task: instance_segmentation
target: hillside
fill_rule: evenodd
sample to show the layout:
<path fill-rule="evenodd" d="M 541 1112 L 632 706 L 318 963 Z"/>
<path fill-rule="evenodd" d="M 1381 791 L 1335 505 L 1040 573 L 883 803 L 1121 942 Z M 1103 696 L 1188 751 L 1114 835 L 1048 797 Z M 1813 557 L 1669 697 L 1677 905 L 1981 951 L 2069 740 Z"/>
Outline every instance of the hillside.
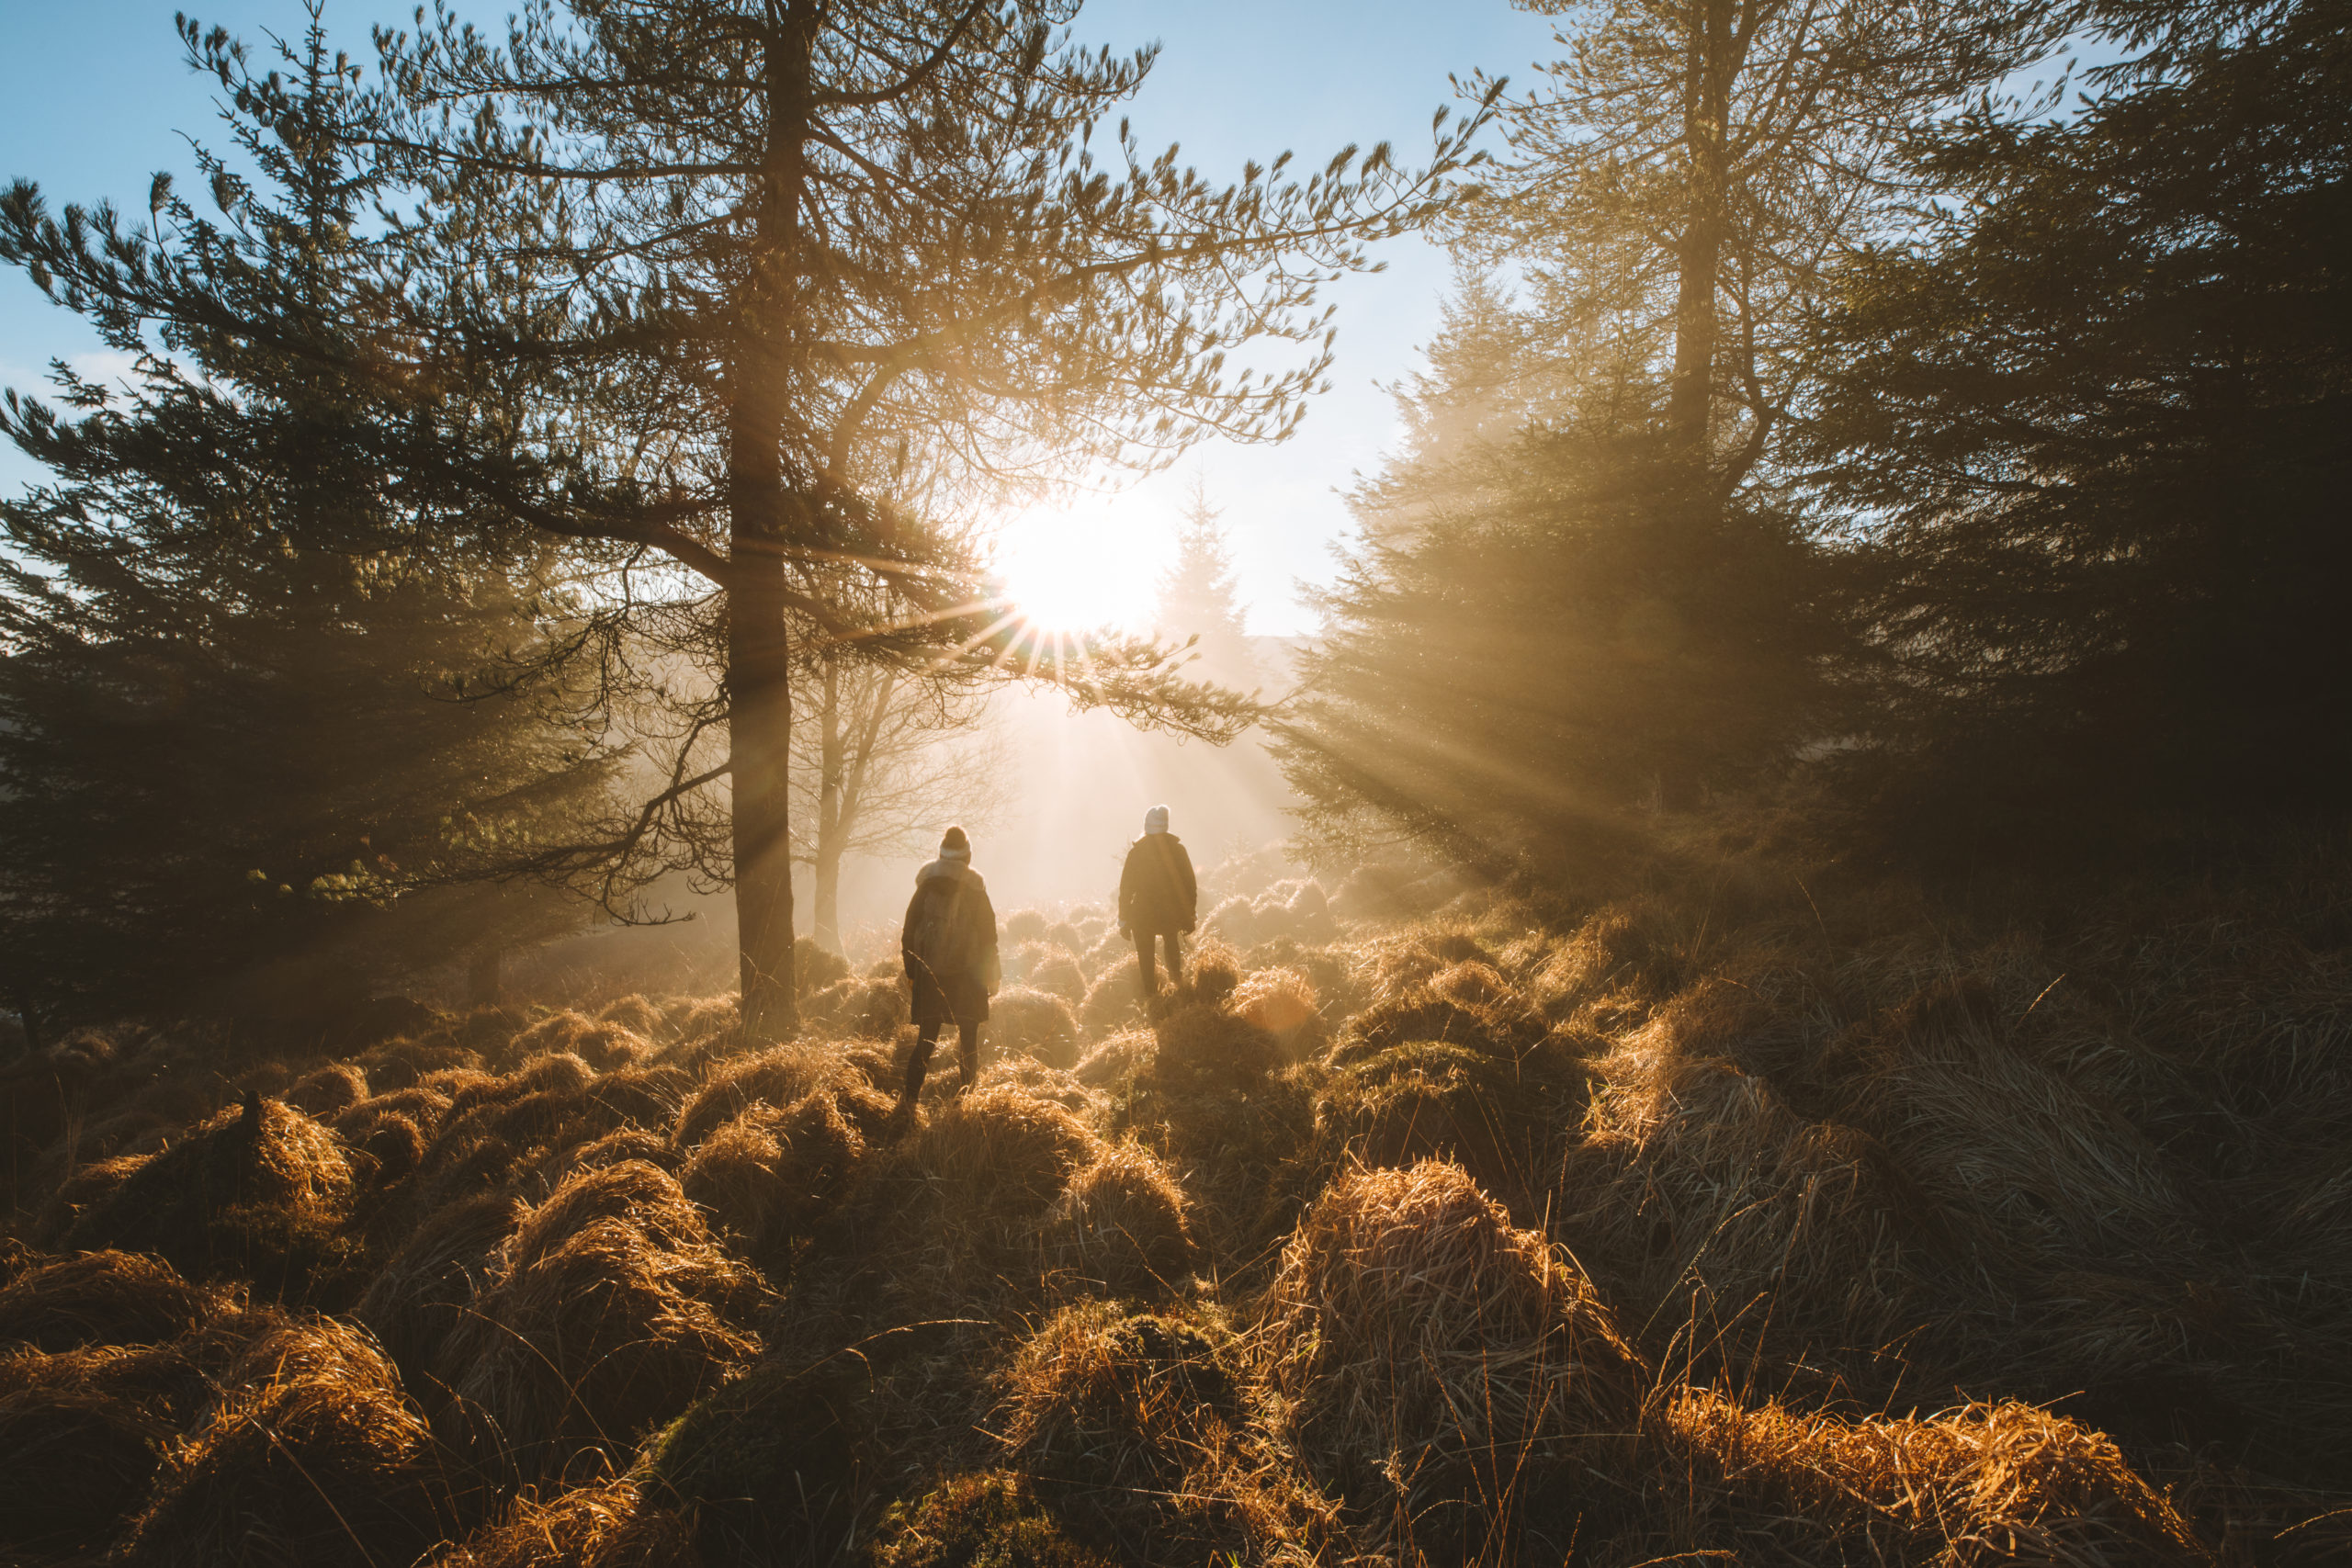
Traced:
<path fill-rule="evenodd" d="M 2341 853 L 2308 845 L 2295 877 L 2105 887 L 1826 887 L 1742 861 L 1581 910 L 1351 881 L 1333 912 L 1317 886 L 1281 885 L 1222 910 L 1174 1008 L 1148 1024 L 1098 910 L 1014 914 L 985 1086 L 957 1101 L 938 1072 L 915 1133 L 885 1137 L 903 1000 L 887 977 L 820 975 L 808 1040 L 743 1052 L 727 998 L 597 998 L 536 1017 L 393 1008 L 338 1050 L 155 1025 L 82 1032 L 0 1078 L 15 1237 L 0 1269 L 0 1548 L 22 1562 L 548 1564 L 1285 1562 L 2321 1563 L 2352 1551 L 2351 961 Z"/>

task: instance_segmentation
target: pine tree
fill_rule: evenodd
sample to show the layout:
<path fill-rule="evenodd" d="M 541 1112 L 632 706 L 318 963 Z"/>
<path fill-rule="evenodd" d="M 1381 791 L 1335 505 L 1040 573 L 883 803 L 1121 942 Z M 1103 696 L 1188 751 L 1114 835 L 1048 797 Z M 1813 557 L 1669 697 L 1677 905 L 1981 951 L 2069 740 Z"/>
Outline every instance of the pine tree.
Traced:
<path fill-rule="evenodd" d="M 677 758 L 627 851 L 682 854 L 736 887 L 745 1030 L 756 1039 L 793 1031 L 790 799 L 796 646 L 841 640 L 904 663 L 985 662 L 1063 682 L 1080 699 L 1219 739 L 1251 715 L 1240 697 L 1186 690 L 1156 650 L 1120 645 L 1044 649 L 974 591 L 975 567 L 954 544 L 955 506 L 1057 469 L 1161 461 L 1204 434 L 1279 438 L 1328 364 L 1327 315 L 1311 308 L 1317 281 L 1362 261 L 1360 243 L 1420 222 L 1478 122 L 1442 130 L 1432 168 L 1412 175 L 1350 148 L 1303 184 L 1283 182 L 1286 157 L 1219 191 L 1168 154 L 1148 159 L 1124 131 L 1099 160 L 1093 139 L 1142 82 L 1151 57 L 1074 49 L 1057 30 L 1075 6 L 899 0 L 784 6 L 744 0 L 575 0 L 526 10 L 502 44 L 445 15 L 417 38 L 385 35 L 388 64 L 407 98 L 413 175 L 444 200 L 504 192 L 503 226 L 537 234 L 493 260 L 541 259 L 518 289 L 458 288 L 436 293 L 435 345 L 562 367 L 573 400 L 530 468 L 460 465 L 465 483 L 604 568 L 606 598 L 665 621 L 690 597 L 707 611 L 724 730 L 696 715 L 670 728 L 723 753 Z M 1304 362 L 1271 377 L 1228 366 L 1227 351 L 1251 337 L 1301 344 Z M 724 844 L 695 837 L 721 780 L 728 790 Z"/>
<path fill-rule="evenodd" d="M 1196 482 L 1177 534 L 1175 558 L 1158 579 L 1155 624 L 1161 637 L 1178 643 L 1192 641 L 1200 672 L 1219 684 L 1245 690 L 1257 690 L 1264 678 L 1247 633 L 1230 551 L 1218 510 L 1209 505 L 1204 486 Z"/>
<path fill-rule="evenodd" d="M 1399 833 L 1469 859 L 1553 863 L 1619 835 L 1636 807 L 1693 807 L 1719 790 L 1757 785 L 1838 722 L 1838 661 L 1848 647 L 1820 524 L 1793 504 L 1780 446 L 1809 388 L 1803 332 L 1839 253 L 1899 211 L 1900 140 L 1929 107 L 2009 63 L 2043 34 L 2028 16 L 1962 5 L 1852 0 L 1792 8 L 1763 0 L 1623 1 L 1560 7 L 1562 55 L 1536 88 L 1503 107 L 1510 155 L 1465 189 L 1447 219 L 1461 282 L 1427 370 L 1401 391 L 1408 444 L 1353 498 L 1362 540 L 1322 606 L 1327 621 L 1283 729 L 1283 759 L 1317 835 L 1351 846 Z"/>
<path fill-rule="evenodd" d="M 2352 695 L 2336 634 L 2352 559 L 2342 500 L 2352 480 L 2352 428 L 2342 401 L 2352 366 L 2352 144 L 2342 107 L 2352 96 L 2343 4 L 2105 10 L 2129 62 L 2102 73 L 2101 95 L 2068 122 L 1983 112 L 1956 124 L 1932 146 L 1928 168 L 1951 193 L 1911 241 L 1861 257 L 1815 345 L 1830 374 L 1806 435 L 1827 497 L 1870 535 L 1859 591 L 1890 664 L 1877 746 L 1849 761 L 1908 848 L 1958 856 L 2083 845 L 2152 808 L 2197 812 L 2343 807 L 2352 756 Z"/>
<path fill-rule="evenodd" d="M 464 512 L 413 482 L 406 457 L 435 412 L 373 381 L 364 282 L 385 260 L 362 226 L 381 175 L 356 151 L 362 104 L 349 62 L 329 52 L 314 12 L 308 38 L 285 52 L 291 76 L 245 71 L 243 55 L 186 26 L 187 42 L 220 70 L 235 139 L 263 179 L 254 186 L 200 152 L 220 218 L 204 219 L 159 175 L 143 232 L 103 207 L 51 220 L 35 187 L 19 183 L 0 198 L 0 252 L 137 365 L 127 390 L 53 368 L 61 407 L 9 392 L 0 428 L 51 476 L 0 507 L 0 928 L 16 985 L 51 1016 L 144 1006 L 332 1004 L 384 979 L 579 922 L 586 908 L 502 879 L 598 799 L 607 770 L 590 739 L 552 726 L 528 692 L 465 693 L 538 637 L 542 563 L 469 551 Z"/>

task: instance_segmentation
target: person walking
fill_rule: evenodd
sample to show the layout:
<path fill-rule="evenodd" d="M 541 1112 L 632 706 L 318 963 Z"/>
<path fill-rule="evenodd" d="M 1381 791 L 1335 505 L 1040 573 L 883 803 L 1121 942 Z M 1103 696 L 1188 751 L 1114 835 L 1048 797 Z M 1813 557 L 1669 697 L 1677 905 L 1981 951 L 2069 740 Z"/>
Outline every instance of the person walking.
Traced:
<path fill-rule="evenodd" d="M 978 1031 L 989 1016 L 989 999 L 1001 983 L 997 921 L 981 875 L 971 868 L 972 845 L 961 826 L 950 826 L 943 836 L 938 859 L 922 868 L 902 927 L 902 961 L 912 987 L 912 1017 L 919 1032 L 893 1120 L 902 1127 L 911 1125 L 932 1055 L 943 1025 L 952 1021 L 957 1027 L 958 1096 L 972 1088 L 978 1072 Z"/>
<path fill-rule="evenodd" d="M 1182 934 L 1193 932 L 1196 924 L 1197 886 L 1193 868 L 1182 841 L 1169 830 L 1170 810 L 1164 804 L 1147 811 L 1144 835 L 1132 843 L 1123 868 L 1118 906 L 1122 936 L 1136 943 L 1140 963 L 1142 994 L 1148 1010 L 1157 1004 L 1159 992 L 1154 941 L 1163 943 L 1171 984 L 1181 983 L 1182 973 Z"/>

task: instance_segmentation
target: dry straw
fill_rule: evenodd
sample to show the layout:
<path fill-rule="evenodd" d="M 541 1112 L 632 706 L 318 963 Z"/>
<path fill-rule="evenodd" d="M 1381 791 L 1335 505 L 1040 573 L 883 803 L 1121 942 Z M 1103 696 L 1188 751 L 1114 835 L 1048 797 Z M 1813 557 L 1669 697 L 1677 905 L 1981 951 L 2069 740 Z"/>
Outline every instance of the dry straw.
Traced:
<path fill-rule="evenodd" d="M 1189 1201 L 1161 1159 L 1131 1140 L 1114 1143 L 1075 1178 L 1049 1213 L 1044 1235 L 1046 1267 L 1114 1294 L 1141 1295 L 1175 1290 L 1199 1260 L 1199 1248 L 1192 1231 Z"/>
<path fill-rule="evenodd" d="M 495 1425 L 527 1475 L 549 1479 L 569 1473 L 591 1455 L 621 1463 L 646 1429 L 673 1416 L 759 1349 L 759 1340 L 741 1325 L 761 1300 L 757 1279 L 712 1242 L 698 1212 L 667 1173 L 646 1162 L 632 1161 L 577 1175 L 525 1218 L 505 1247 L 497 1272 L 442 1344 L 435 1361 L 437 1382 Z"/>
<path fill-rule="evenodd" d="M 1564 1499 L 1530 1494 L 1568 1486 L 1576 1474 L 1537 1465 L 1628 1450 L 1646 1377 L 1582 1269 L 1533 1232 L 1523 1231 L 1457 1167 L 1431 1161 L 1404 1170 L 1367 1169 L 1340 1177 L 1300 1222 L 1268 1295 L 1262 1336 L 1277 1386 L 1295 1403 L 1300 1449 L 1360 1512 L 1366 1528 L 1400 1549 L 1493 1556 L 1537 1502 L 1555 1506 Z"/>
<path fill-rule="evenodd" d="M 363 1334 L 333 1319 L 314 1319 L 263 1335 L 231 1371 L 221 1404 L 173 1453 L 147 1506 L 131 1526 L 119 1557 L 126 1563 L 166 1568 L 300 1562 L 367 1568 L 413 1561 L 459 1528 L 458 1507 L 428 1426 L 402 1395 L 392 1366 Z"/>
<path fill-rule="evenodd" d="M 2035 1407 L 2010 1402 L 1977 1404 L 1934 1419 L 1849 1420 L 1771 1404 L 1747 1410 L 1715 1393 L 1689 1388 L 1668 1403 L 1658 1440 L 1669 1473 L 1667 1495 L 1689 1508 L 1690 1540 L 1770 1539 L 1792 1556 L 1837 1550 L 1849 1559 L 1951 1568 L 1993 1562 L 2043 1562 L 2089 1568 L 2190 1568 L 2217 1562 L 2169 1502 L 2134 1472 L 2110 1439 Z"/>

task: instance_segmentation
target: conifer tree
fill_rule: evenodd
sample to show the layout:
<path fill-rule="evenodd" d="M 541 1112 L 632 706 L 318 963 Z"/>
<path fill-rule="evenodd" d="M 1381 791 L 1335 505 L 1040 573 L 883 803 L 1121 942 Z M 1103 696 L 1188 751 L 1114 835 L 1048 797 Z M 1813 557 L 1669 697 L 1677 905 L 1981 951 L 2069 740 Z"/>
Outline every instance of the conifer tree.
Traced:
<path fill-rule="evenodd" d="M 1246 629 L 1230 550 L 1221 521 L 1221 511 L 1209 504 L 1204 486 L 1196 481 L 1177 534 L 1175 558 L 1158 579 L 1155 623 L 1162 637 L 1177 644 L 1193 640 L 1199 671 L 1220 684 L 1254 691 L 1263 678 Z"/>
<path fill-rule="evenodd" d="M 1329 321 L 1312 304 L 1317 282 L 1362 260 L 1361 243 L 1421 221 L 1476 126 L 1441 127 L 1432 166 L 1416 174 L 1349 148 L 1304 183 L 1285 183 L 1286 156 L 1218 190 L 1168 153 L 1148 158 L 1114 118 L 1152 62 L 1070 45 L 1065 0 L 577 0 L 529 6 L 499 41 L 442 12 L 416 37 L 384 35 L 417 177 L 446 201 L 484 187 L 510 194 L 503 227 L 538 229 L 493 262 L 535 272 L 517 311 L 460 287 L 435 296 L 435 350 L 559 366 L 572 400 L 533 467 L 467 466 L 463 479 L 516 516 L 603 561 L 608 594 L 638 591 L 661 562 L 670 578 L 635 603 L 657 616 L 698 594 L 715 631 L 723 727 L 686 726 L 721 755 L 673 764 L 632 849 L 684 855 L 736 886 L 745 1030 L 757 1039 L 793 1029 L 789 774 L 797 642 L 842 641 L 909 664 L 978 661 L 1063 680 L 1080 699 L 1220 739 L 1250 715 L 1243 698 L 1186 689 L 1157 650 L 1122 644 L 1041 650 L 981 594 L 944 519 L 1038 474 L 1158 462 L 1205 434 L 1278 439 L 1327 364 Z M 1271 377 L 1228 364 L 1228 351 L 1251 337 L 1299 344 L 1302 362 Z M 724 781 L 725 842 L 667 830 L 697 807 Z"/>
<path fill-rule="evenodd" d="M 55 403 L 8 393 L 0 428 L 51 477 L 0 506 L 0 943 L 37 1007 L 62 1017 L 105 1007 L 345 1001 L 374 981 L 578 923 L 587 907 L 503 878 L 598 803 L 608 767 L 594 739 L 555 726 L 531 693 L 503 689 L 465 701 L 466 684 L 528 655 L 550 585 L 541 559 L 485 557 L 461 503 L 418 482 L 409 454 L 428 438 L 436 410 L 378 379 L 367 301 L 386 255 L 364 227 L 382 175 L 356 151 L 356 72 L 329 50 L 314 11 L 308 36 L 282 51 L 288 72 L 248 70 L 242 51 L 184 23 L 188 48 L 220 73 L 232 134 L 261 182 L 199 151 L 217 217 L 203 216 L 158 175 L 143 225 L 103 207 L 50 217 L 36 187 L 20 182 L 0 198 L 0 253 L 136 365 L 127 388 L 54 367 Z"/>
<path fill-rule="evenodd" d="M 1838 657 L 1849 649 L 1818 523 L 1792 502 L 1779 446 L 1809 387 L 1804 333 L 1839 253 L 1900 211 L 1900 142 L 1919 115 L 2012 62 L 2044 35 L 2028 11 L 1897 0 L 1618 0 L 1530 7 L 1563 16 L 1560 60 L 1501 110 L 1510 152 L 1466 189 L 1446 219 L 1462 278 L 1428 370 L 1401 391 L 1409 443 L 1353 498 L 1363 539 L 1323 605 L 1328 620 L 1283 732 L 1283 758 L 1317 833 L 1346 844 L 1396 832 L 1480 860 L 1550 859 L 1617 833 L 1634 807 L 1693 807 L 1721 789 L 1755 784 L 1839 721 Z"/>
<path fill-rule="evenodd" d="M 2098 95 L 2067 121 L 1984 109 L 1952 125 L 1927 149 L 1926 170 L 1947 192 L 1909 239 L 1858 258 L 1812 346 L 1826 373 L 1805 443 L 1826 503 L 1844 509 L 1871 541 L 1856 565 L 1859 597 L 1890 664 L 1871 749 L 1846 761 L 1907 851 L 1953 856 L 2078 846 L 2155 808 L 2170 813 L 2343 807 L 2352 756 L 2352 689 L 2340 651 L 2341 599 L 2352 570 L 2343 497 L 2352 481 L 2352 141 L 2342 108 L 2352 90 L 2342 4 L 2283 2 L 2194 7 L 2098 6 L 2091 14 L 2126 59 L 2098 74 Z"/>

